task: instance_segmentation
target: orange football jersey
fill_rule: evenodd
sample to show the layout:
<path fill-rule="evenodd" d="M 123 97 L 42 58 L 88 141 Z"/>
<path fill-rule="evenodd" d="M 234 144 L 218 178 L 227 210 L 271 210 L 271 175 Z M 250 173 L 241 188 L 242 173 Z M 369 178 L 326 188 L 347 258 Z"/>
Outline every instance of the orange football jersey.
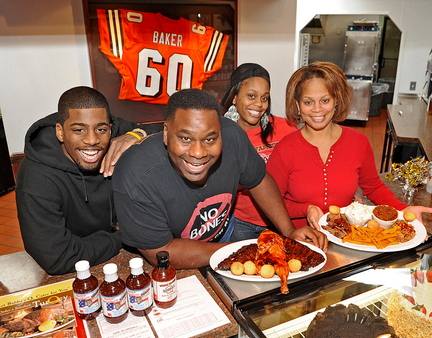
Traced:
<path fill-rule="evenodd" d="M 122 81 L 119 98 L 129 100 L 142 101 L 155 104 L 166 104 L 170 96 L 178 90 L 189 88 L 202 88 L 203 83 L 221 67 L 229 37 L 211 27 L 201 25 L 183 18 L 172 20 L 159 13 L 151 13 L 120 9 L 116 10 L 106 10 L 98 9 L 98 21 L 101 44 L 99 48 L 108 58 L 117 69 L 122 77 Z"/>

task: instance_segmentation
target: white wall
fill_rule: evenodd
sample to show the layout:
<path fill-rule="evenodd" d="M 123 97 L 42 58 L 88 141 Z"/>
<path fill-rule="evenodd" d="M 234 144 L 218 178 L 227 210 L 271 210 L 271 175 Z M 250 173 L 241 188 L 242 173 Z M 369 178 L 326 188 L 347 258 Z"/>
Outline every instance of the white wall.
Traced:
<path fill-rule="evenodd" d="M 41 117 L 56 111 L 58 98 L 65 90 L 77 85 L 91 85 L 91 77 L 81 0 L 17 0 L 13 1 L 0 1 L 0 106 L 5 126 L 10 153 L 22 152 L 25 132 L 32 123 Z M 417 91 L 421 90 L 427 61 L 432 44 L 432 20 L 428 17 L 432 11 L 432 0 L 359 0 L 355 1 L 339 0 L 238 0 L 238 63 L 255 62 L 262 64 L 271 73 L 273 114 L 284 116 L 285 87 L 290 76 L 297 67 L 298 47 L 298 33 L 310 20 L 316 14 L 374 14 L 389 15 L 403 32 L 395 92 L 409 93 L 409 81 L 417 81 Z"/>
<path fill-rule="evenodd" d="M 56 111 L 59 97 L 65 90 L 78 85 L 91 85 L 91 75 L 81 0 L 18 0 L 16 1 L 0 1 L 0 105 L 10 154 L 23 151 L 25 133 L 31 124 L 40 118 Z"/>
<path fill-rule="evenodd" d="M 272 113 L 279 116 L 285 116 L 285 89 L 290 76 L 293 72 L 294 57 L 296 0 L 238 0 L 238 64 L 249 62 L 254 62 L 260 64 L 269 71 L 271 78 Z"/>

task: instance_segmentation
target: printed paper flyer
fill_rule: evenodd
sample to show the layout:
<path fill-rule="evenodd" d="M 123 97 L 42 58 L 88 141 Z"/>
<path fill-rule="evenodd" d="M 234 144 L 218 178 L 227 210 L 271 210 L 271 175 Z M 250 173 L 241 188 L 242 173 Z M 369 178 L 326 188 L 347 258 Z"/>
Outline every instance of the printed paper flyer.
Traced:
<path fill-rule="evenodd" d="M 47 338 L 78 337 L 75 328 L 77 324 L 73 307 L 73 291 L 72 287 L 73 279 L 65 281 L 22 291 L 0 297 L 0 338 L 19 337 L 42 337 Z"/>

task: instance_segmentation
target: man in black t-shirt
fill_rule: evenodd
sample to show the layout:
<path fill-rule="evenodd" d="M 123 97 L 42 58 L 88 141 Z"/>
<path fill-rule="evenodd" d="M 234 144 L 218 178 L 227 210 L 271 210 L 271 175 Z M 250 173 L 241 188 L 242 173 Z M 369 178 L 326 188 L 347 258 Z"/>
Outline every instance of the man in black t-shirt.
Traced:
<path fill-rule="evenodd" d="M 131 246 L 137 247 L 151 264 L 156 264 L 156 252 L 163 250 L 170 252 L 170 263 L 176 268 L 196 268 L 208 265 L 212 254 L 230 241 L 233 225 L 231 219 L 235 195 L 239 184 L 250 190 L 254 199 L 284 236 L 304 240 L 309 237 L 319 247 L 326 250 L 327 242 L 325 235 L 310 228 L 295 229 L 288 214 L 276 183 L 266 171 L 265 164 L 251 144 L 246 134 L 236 123 L 220 116 L 220 106 L 218 101 L 208 93 L 197 89 L 186 89 L 172 95 L 167 105 L 167 120 L 164 126 L 164 132 L 153 135 L 140 145 L 134 146 L 124 153 L 117 164 L 113 179 L 114 200 L 123 242 Z"/>

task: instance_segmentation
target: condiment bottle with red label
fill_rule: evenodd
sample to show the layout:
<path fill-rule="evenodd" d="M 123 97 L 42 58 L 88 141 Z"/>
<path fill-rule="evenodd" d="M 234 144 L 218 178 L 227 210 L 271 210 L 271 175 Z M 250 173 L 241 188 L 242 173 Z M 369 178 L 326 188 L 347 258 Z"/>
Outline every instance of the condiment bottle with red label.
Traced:
<path fill-rule="evenodd" d="M 117 276 L 117 265 L 113 263 L 109 263 L 102 268 L 105 275 L 105 279 L 100 288 L 101 297 L 103 313 L 108 322 L 114 324 L 119 323 L 126 319 L 128 314 L 128 303 L 127 298 L 126 285 L 124 281 Z"/>
<path fill-rule="evenodd" d="M 127 277 L 126 282 L 129 304 L 129 309 L 132 314 L 136 316 L 142 316 L 146 315 L 151 311 L 153 302 L 152 295 L 151 283 L 151 279 L 149 275 L 143 270 L 143 262 L 142 258 L 137 257 L 130 260 L 129 264 L 131 269 L 131 274 Z"/>
<path fill-rule="evenodd" d="M 154 301 L 157 306 L 163 308 L 167 308 L 171 307 L 176 303 L 177 299 L 177 290 L 176 271 L 169 263 L 169 253 L 166 251 L 161 251 L 156 254 L 157 260 L 157 267 L 152 271 L 153 287 Z"/>
<path fill-rule="evenodd" d="M 89 262 L 85 260 L 81 260 L 74 265 L 77 272 L 77 276 L 72 285 L 74 294 L 75 305 L 78 316 L 82 319 L 88 320 L 93 319 L 100 313 L 101 309 L 100 293 L 97 278 L 90 273 L 90 266 Z"/>

